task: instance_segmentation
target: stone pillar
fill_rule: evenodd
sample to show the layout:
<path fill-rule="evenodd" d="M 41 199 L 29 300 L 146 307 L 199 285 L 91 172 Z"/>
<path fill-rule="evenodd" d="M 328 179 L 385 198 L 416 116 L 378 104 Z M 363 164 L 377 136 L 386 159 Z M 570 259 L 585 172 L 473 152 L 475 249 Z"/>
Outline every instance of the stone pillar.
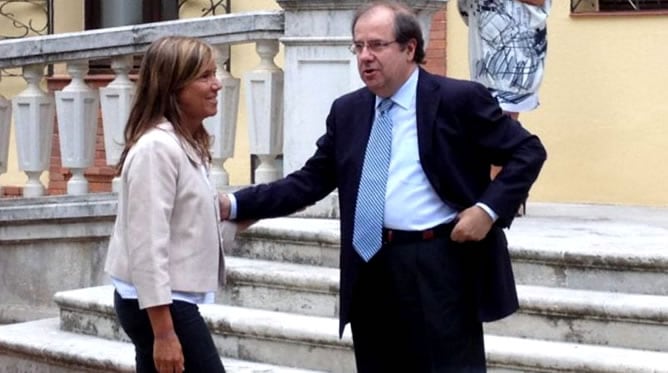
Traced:
<path fill-rule="evenodd" d="M 119 162 L 121 153 L 124 148 L 124 130 L 130 113 L 135 91 L 135 84 L 129 79 L 129 73 L 132 67 L 132 63 L 133 59 L 131 55 L 124 55 L 112 58 L 111 66 L 115 73 L 115 79 L 106 86 L 99 89 L 103 126 L 106 163 L 110 166 L 114 166 Z M 117 193 L 120 189 L 120 177 L 116 176 L 112 181 L 112 191 Z"/>
<path fill-rule="evenodd" d="M 0 94 L 0 175 L 7 171 L 8 153 L 10 132 L 11 112 L 11 104 L 5 97 Z M 0 185 L 0 198 L 2 197 L 3 193 L 2 185 Z M 0 80 L 2 79 L 0 75 Z"/>
<path fill-rule="evenodd" d="M 210 180 L 215 187 L 219 189 L 229 184 L 229 175 L 224 166 L 225 161 L 233 156 L 235 143 L 237 123 L 237 116 L 239 103 L 240 79 L 233 77 L 227 70 L 225 65 L 229 63 L 230 45 L 217 45 L 217 71 L 216 76 L 219 80 L 222 87 L 217 95 L 218 101 L 216 115 L 205 119 L 203 123 L 208 132 L 213 138 L 210 151 L 212 156 L 212 168 L 210 174 Z"/>
<path fill-rule="evenodd" d="M 348 48 L 352 41 L 351 22 L 356 8 L 368 1 L 360 0 L 276 0 L 285 11 L 285 35 L 281 40 L 285 48 L 284 79 L 284 137 L 283 150 L 284 158 L 283 167 L 285 175 L 300 168 L 315 149 L 315 141 L 325 132 L 325 120 L 332 102 L 336 97 L 363 86 L 357 71 L 355 56 L 351 54 Z M 415 9 L 422 25 L 425 41 L 429 40 L 431 17 L 435 11 L 445 6 L 447 0 L 407 0 L 406 2 Z"/>
<path fill-rule="evenodd" d="M 74 195 L 80 195 L 88 193 L 88 182 L 84 174 L 84 170 L 94 164 L 98 112 L 99 104 L 98 91 L 90 86 L 83 80 L 88 70 L 88 60 L 68 61 L 68 72 L 71 77 L 71 82 L 61 91 L 55 92 L 62 166 L 70 169 L 72 175 L 67 184 L 67 194 Z"/>
<path fill-rule="evenodd" d="M 23 66 L 23 76 L 27 84 L 26 88 L 12 99 L 12 110 L 14 118 L 19 167 L 29 177 L 23 189 L 23 197 L 38 197 L 44 195 L 45 189 L 39 178 L 42 173 L 48 169 L 51 155 L 54 123 L 55 117 L 55 105 L 53 96 L 48 94 L 39 86 L 44 76 L 44 65 L 40 64 Z"/>
<path fill-rule="evenodd" d="M 251 153 L 257 156 L 260 162 L 255 172 L 255 183 L 268 183 L 281 177 L 281 171 L 276 158 L 282 152 L 283 132 L 283 96 L 284 78 L 283 71 L 274 63 L 274 59 L 279 49 L 279 43 L 275 40 L 257 40 L 255 49 L 260 57 L 260 65 L 244 75 L 244 84 L 247 88 L 246 93 L 249 122 L 248 126 L 249 134 L 249 145 Z"/>

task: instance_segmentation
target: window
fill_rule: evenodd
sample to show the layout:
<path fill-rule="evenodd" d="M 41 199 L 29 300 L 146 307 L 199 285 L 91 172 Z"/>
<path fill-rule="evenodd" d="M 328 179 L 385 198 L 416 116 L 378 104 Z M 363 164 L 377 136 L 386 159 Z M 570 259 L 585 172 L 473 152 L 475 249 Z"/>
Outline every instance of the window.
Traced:
<path fill-rule="evenodd" d="M 668 10 L 668 0 L 571 0 L 571 13 L 578 13 L 605 12 L 607 13 L 620 12 L 634 12 L 657 11 Z"/>
<path fill-rule="evenodd" d="M 190 5 L 188 0 L 85 0 L 85 29 L 89 30 L 102 28 L 172 20 L 179 19 L 180 10 L 185 6 L 204 6 L 200 9 L 202 17 L 230 13 L 231 0 L 208 0 L 209 5 L 194 1 Z M 110 59 L 90 60 L 89 67 L 89 74 L 111 74 Z M 133 73 L 137 71 L 141 60 L 141 56 L 135 56 Z"/>

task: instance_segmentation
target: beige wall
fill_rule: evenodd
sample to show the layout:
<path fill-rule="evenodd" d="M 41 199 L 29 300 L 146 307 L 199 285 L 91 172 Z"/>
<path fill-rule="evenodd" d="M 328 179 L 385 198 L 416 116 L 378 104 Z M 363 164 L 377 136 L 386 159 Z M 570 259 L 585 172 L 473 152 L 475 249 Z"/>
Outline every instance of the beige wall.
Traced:
<path fill-rule="evenodd" d="M 546 74 L 540 94 L 542 104 L 536 111 L 520 116 L 521 121 L 532 131 L 539 135 L 548 149 L 548 160 L 531 194 L 531 201 L 577 202 L 668 206 L 668 54 L 668 29 L 666 16 L 630 16 L 570 17 L 568 1 L 555 1 L 548 22 L 548 52 Z M 466 29 L 457 12 L 455 0 L 448 3 L 448 72 L 450 76 L 468 78 Z"/>

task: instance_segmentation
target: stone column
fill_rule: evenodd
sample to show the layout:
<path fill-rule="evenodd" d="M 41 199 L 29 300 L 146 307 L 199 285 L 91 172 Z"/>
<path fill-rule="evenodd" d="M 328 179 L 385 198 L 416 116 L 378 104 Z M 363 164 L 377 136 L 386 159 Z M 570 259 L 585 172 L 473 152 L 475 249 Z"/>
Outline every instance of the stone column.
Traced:
<path fill-rule="evenodd" d="M 135 84 L 129 79 L 129 73 L 132 68 L 133 59 L 131 55 L 123 55 L 112 58 L 111 66 L 115 73 L 115 79 L 106 86 L 99 89 L 102 115 L 106 161 L 107 165 L 114 166 L 119 162 L 121 154 L 124 148 L 124 131 L 131 109 L 135 93 Z M 112 192 L 119 192 L 120 188 L 120 176 L 115 176 L 112 181 Z"/>
<path fill-rule="evenodd" d="M 11 105 L 10 101 L 0 94 L 0 175 L 7 171 L 8 153 L 10 132 L 11 112 Z M 3 193 L 2 185 L 0 185 L 0 198 L 2 197 Z M 2 78 L 0 75 L 0 81 Z"/>
<path fill-rule="evenodd" d="M 284 79 L 284 122 L 283 167 L 285 175 L 300 168 L 315 149 L 315 141 L 325 132 L 325 120 L 332 102 L 336 97 L 363 86 L 357 71 L 355 56 L 351 54 L 348 48 L 352 41 L 351 23 L 356 8 L 368 1 L 360 0 L 276 0 L 285 11 L 285 35 L 281 40 L 285 48 Z M 447 0 L 408 0 L 404 2 L 415 9 L 422 25 L 425 41 L 429 41 L 429 33 L 432 14 L 446 5 Z"/>
<path fill-rule="evenodd" d="M 44 65 L 40 64 L 23 66 L 23 76 L 27 84 L 26 88 L 12 99 L 12 110 L 14 118 L 19 167 L 29 177 L 23 189 L 23 197 L 38 197 L 45 194 L 45 188 L 39 179 L 41 174 L 48 169 L 51 155 L 54 123 L 55 117 L 55 105 L 53 96 L 44 92 L 40 85 L 44 75 Z"/>
<path fill-rule="evenodd" d="M 88 70 L 88 60 L 68 61 L 67 68 L 72 81 L 61 91 L 55 92 L 62 166 L 70 169 L 72 175 L 67 184 L 67 194 L 74 195 L 82 195 L 88 193 L 89 187 L 83 171 L 88 167 L 93 166 L 95 157 L 96 134 L 99 103 L 98 91 L 92 88 L 85 82 L 84 78 Z"/>
<path fill-rule="evenodd" d="M 216 115 L 206 118 L 203 123 L 209 134 L 214 138 L 210 149 L 212 157 L 212 167 L 209 178 L 214 186 L 219 189 L 229 184 L 229 175 L 224 166 L 225 161 L 233 156 L 235 143 L 237 123 L 237 116 L 239 103 L 240 79 L 234 77 L 227 71 L 226 66 L 229 62 L 230 46 L 225 44 L 214 46 L 217 50 L 217 71 L 216 76 L 219 80 L 222 87 L 217 95 L 218 101 Z"/>

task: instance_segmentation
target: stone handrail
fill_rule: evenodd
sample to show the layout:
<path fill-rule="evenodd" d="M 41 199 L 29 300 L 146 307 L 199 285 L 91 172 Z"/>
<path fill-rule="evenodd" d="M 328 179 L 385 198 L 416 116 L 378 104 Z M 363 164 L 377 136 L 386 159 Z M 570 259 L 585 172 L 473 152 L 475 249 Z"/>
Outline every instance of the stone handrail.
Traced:
<path fill-rule="evenodd" d="M 83 59 L 92 59 L 142 53 L 154 39 L 168 35 L 185 35 L 199 38 L 213 44 L 233 44 L 265 39 L 278 39 L 283 36 L 284 18 L 282 11 L 257 11 L 259 12 L 238 13 L 202 18 L 160 22 L 138 25 L 116 27 L 87 31 L 40 36 L 0 41 L 0 68 L 20 67 L 31 64 L 45 64 Z"/>

